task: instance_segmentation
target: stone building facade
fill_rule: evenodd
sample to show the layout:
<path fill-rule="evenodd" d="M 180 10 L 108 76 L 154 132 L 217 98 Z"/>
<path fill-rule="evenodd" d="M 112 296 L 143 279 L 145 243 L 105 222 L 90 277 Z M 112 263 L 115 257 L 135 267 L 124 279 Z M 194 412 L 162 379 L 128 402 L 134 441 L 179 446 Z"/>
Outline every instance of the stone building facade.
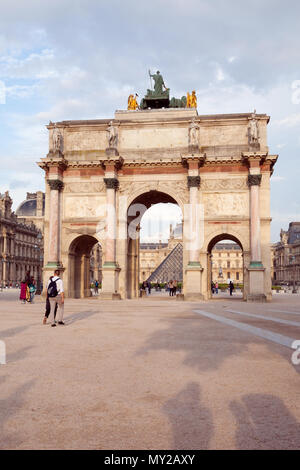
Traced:
<path fill-rule="evenodd" d="M 64 269 L 64 281 L 67 295 L 74 297 L 89 295 L 89 266 L 91 249 L 98 241 L 102 246 L 104 260 L 102 269 L 103 283 L 101 298 L 132 298 L 138 296 L 139 272 L 139 228 L 135 221 L 143 209 L 161 201 L 179 204 L 183 215 L 183 293 L 186 300 L 210 298 L 211 266 L 210 262 L 211 250 L 221 240 L 231 240 L 242 247 L 244 264 L 244 300 L 271 300 L 270 221 L 270 179 L 277 156 L 270 154 L 267 141 L 267 126 L 269 119 L 268 115 L 251 113 L 238 114 L 198 115 L 196 108 L 161 109 L 116 111 L 113 120 L 65 121 L 49 124 L 49 153 L 38 163 L 45 172 L 46 184 L 45 229 L 45 260 L 44 275 L 48 277 L 55 267 Z"/>
<path fill-rule="evenodd" d="M 7 191 L 4 195 L 0 195 L 0 253 L 1 263 L 0 267 L 1 277 L 1 286 L 14 286 L 22 281 L 29 270 L 37 282 L 42 276 L 41 270 L 42 264 L 41 254 L 43 246 L 42 243 L 42 236 L 40 230 L 32 223 L 26 223 L 18 219 L 15 213 L 11 210 L 13 202 Z"/>
<path fill-rule="evenodd" d="M 273 244 L 272 248 L 273 270 L 273 285 L 289 285 L 295 287 L 300 286 L 300 222 L 291 222 L 287 231 L 281 230 L 280 237 L 280 242 Z"/>
<path fill-rule="evenodd" d="M 221 242 L 216 244 L 212 251 L 212 256 L 211 260 L 212 264 L 212 280 L 220 283 L 225 282 L 230 279 L 235 283 L 239 284 L 243 284 L 243 253 L 241 248 L 238 244 L 234 243 L 223 243 Z"/>

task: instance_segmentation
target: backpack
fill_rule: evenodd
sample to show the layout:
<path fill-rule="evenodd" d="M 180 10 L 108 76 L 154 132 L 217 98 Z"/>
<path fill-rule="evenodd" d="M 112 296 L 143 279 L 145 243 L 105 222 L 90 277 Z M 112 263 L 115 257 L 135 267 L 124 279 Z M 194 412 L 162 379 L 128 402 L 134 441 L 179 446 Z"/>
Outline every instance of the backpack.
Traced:
<path fill-rule="evenodd" d="M 56 297 L 58 294 L 57 286 L 56 281 L 60 279 L 59 278 L 55 280 L 52 279 L 54 278 L 50 278 L 50 282 L 48 287 L 47 290 L 48 297 Z"/>

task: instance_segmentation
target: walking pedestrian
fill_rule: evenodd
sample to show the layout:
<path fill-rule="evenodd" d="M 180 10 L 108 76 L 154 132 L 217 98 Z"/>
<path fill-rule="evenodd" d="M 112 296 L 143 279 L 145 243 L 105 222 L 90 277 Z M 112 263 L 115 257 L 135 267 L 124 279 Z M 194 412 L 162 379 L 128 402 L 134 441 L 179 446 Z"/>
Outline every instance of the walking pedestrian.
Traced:
<path fill-rule="evenodd" d="M 50 305 L 49 297 L 47 295 L 46 301 L 46 305 L 45 312 L 43 320 L 43 324 L 46 324 L 50 313 L 51 308 Z M 56 318 L 57 310 L 58 306 L 56 302 L 54 312 L 54 321 Z"/>
<path fill-rule="evenodd" d="M 215 285 L 215 293 L 218 294 L 218 286 L 219 288 L 218 283 L 216 280 Z"/>
<path fill-rule="evenodd" d="M 232 281 L 230 279 L 229 288 L 230 292 L 230 296 L 232 296 L 232 293 L 234 289 L 234 285 Z"/>
<path fill-rule="evenodd" d="M 28 285 L 29 293 L 29 302 L 32 303 L 33 303 L 34 298 L 36 290 L 36 288 L 35 283 L 33 278 L 32 277 Z"/>
<path fill-rule="evenodd" d="M 177 286 L 177 280 L 174 280 L 173 283 L 173 296 L 176 296 Z"/>
<path fill-rule="evenodd" d="M 24 279 L 21 283 L 20 294 L 20 299 L 25 305 L 26 301 L 26 298 L 27 284 Z"/>
<path fill-rule="evenodd" d="M 55 270 L 54 276 L 50 277 L 47 288 L 47 294 L 49 298 L 50 306 L 50 310 L 49 319 L 52 327 L 55 327 L 56 325 L 54 318 L 55 305 L 57 302 L 58 308 L 58 325 L 64 325 L 63 319 L 64 311 L 64 293 L 63 280 L 59 277 L 60 273 L 60 270 Z"/>

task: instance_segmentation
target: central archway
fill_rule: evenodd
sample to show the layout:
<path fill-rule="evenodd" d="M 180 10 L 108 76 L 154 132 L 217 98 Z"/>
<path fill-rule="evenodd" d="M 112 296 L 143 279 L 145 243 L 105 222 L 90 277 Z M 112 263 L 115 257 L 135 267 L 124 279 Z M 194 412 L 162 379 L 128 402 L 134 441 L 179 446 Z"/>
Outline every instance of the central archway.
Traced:
<path fill-rule="evenodd" d="M 68 257 L 69 259 L 69 277 L 68 281 L 69 289 L 69 297 L 74 298 L 82 298 L 91 296 L 91 291 L 90 287 L 91 283 L 91 276 L 90 269 L 91 255 L 93 247 L 98 244 L 98 240 L 94 237 L 90 235 L 80 235 L 71 242 L 69 249 Z"/>
<path fill-rule="evenodd" d="M 165 204 L 170 203 L 179 206 L 182 212 L 182 208 L 178 201 L 171 195 L 165 192 L 155 190 L 151 190 L 136 196 L 130 203 L 127 212 L 127 231 L 128 235 L 127 244 L 127 262 L 126 285 L 126 294 L 129 299 L 139 297 L 139 272 L 140 264 L 139 260 L 140 256 L 140 222 L 143 215 L 150 207 L 156 204 L 165 203 Z"/>

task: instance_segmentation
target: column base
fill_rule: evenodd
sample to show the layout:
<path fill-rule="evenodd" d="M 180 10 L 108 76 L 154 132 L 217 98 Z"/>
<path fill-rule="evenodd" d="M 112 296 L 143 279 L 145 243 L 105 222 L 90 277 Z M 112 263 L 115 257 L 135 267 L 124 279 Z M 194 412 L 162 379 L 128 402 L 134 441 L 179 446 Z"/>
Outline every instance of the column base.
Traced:
<path fill-rule="evenodd" d="M 201 291 L 201 279 L 203 268 L 199 262 L 189 262 L 186 269 L 185 268 L 186 277 L 185 281 L 184 298 L 185 301 L 197 301 L 205 299 Z"/>
<path fill-rule="evenodd" d="M 121 296 L 118 292 L 118 284 L 120 268 L 118 266 L 115 262 L 104 262 L 102 269 L 102 290 L 99 294 L 98 299 L 101 300 L 120 300 Z"/>
<path fill-rule="evenodd" d="M 98 296 L 98 300 L 121 300 L 121 295 L 118 293 L 101 292 Z"/>
<path fill-rule="evenodd" d="M 182 293 L 176 295 L 176 300 L 179 301 L 183 301 L 184 299 L 184 294 L 180 294 Z"/>
<path fill-rule="evenodd" d="M 250 302 L 267 302 L 267 297 L 264 291 L 264 273 L 265 269 L 261 262 L 256 261 L 252 261 L 248 267 L 249 277 L 249 292 L 247 296 L 246 300 Z"/>
<path fill-rule="evenodd" d="M 197 292 L 191 293 L 193 292 L 189 292 L 189 293 L 184 294 L 184 300 L 187 301 L 203 301 L 204 299 L 204 295 Z"/>
<path fill-rule="evenodd" d="M 248 294 L 247 298 L 247 302 L 258 302 L 262 303 L 267 302 L 267 298 L 265 294 Z"/>

